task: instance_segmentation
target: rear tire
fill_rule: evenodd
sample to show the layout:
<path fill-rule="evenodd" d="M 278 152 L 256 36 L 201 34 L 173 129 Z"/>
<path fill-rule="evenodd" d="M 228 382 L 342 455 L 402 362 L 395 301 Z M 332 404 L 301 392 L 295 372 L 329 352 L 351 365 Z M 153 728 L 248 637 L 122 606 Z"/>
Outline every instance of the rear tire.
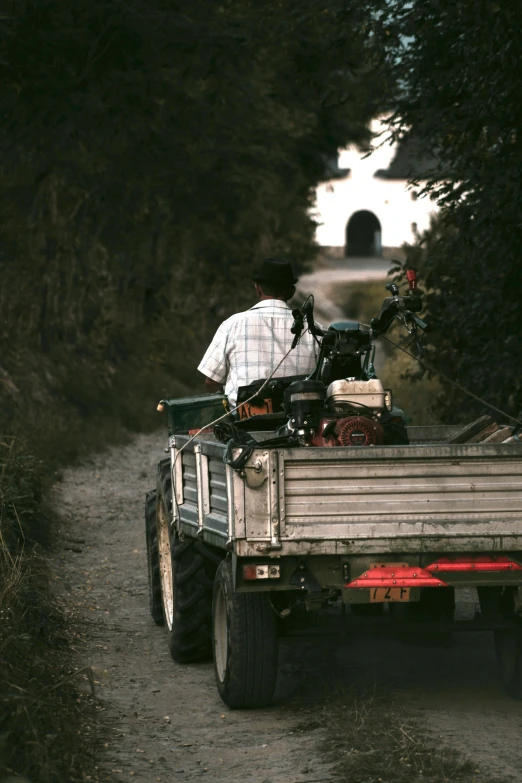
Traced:
<path fill-rule="evenodd" d="M 163 460 L 158 467 L 157 523 L 158 527 L 159 561 L 162 589 L 163 612 L 170 651 L 176 663 L 187 663 L 206 660 L 212 657 L 211 628 L 212 602 L 212 588 L 217 567 L 222 556 L 202 542 L 191 539 L 180 540 L 172 523 L 172 493 L 170 460 Z"/>
<path fill-rule="evenodd" d="M 232 568 L 230 560 L 223 560 L 218 568 L 214 586 L 213 609 L 213 632 L 214 664 L 217 687 L 222 700 L 231 708 L 254 708 L 265 707 L 271 703 L 277 677 L 278 642 L 277 617 L 270 604 L 266 593 L 234 593 Z"/>
<path fill-rule="evenodd" d="M 496 595 L 492 592 L 488 594 L 483 588 L 481 592 L 483 593 L 482 601 L 484 601 L 484 592 L 489 600 L 489 608 L 496 597 L 497 614 L 503 619 L 513 619 L 515 623 L 513 629 L 499 630 L 494 632 L 495 647 L 499 676 L 506 694 L 517 700 L 522 700 L 522 621 L 514 612 L 513 596 L 514 592 L 513 588 L 506 588 L 498 591 Z"/>
<path fill-rule="evenodd" d="M 421 588 L 419 601 L 406 604 L 406 617 L 409 623 L 433 623 L 433 628 L 420 635 L 408 632 L 408 640 L 418 645 L 449 647 L 452 641 L 452 631 L 443 628 L 453 624 L 455 613 L 455 591 L 453 587 L 443 587 L 439 588 Z M 436 627 L 440 622 L 441 628 Z"/>
<path fill-rule="evenodd" d="M 522 700 L 522 627 L 518 626 L 512 630 L 506 630 L 496 631 L 494 635 L 498 670 L 503 687 L 508 696 L 517 700 Z"/>
<path fill-rule="evenodd" d="M 149 607 L 151 615 L 155 623 L 160 626 L 164 625 L 162 594 L 161 593 L 161 582 L 159 560 L 157 528 L 156 513 L 157 513 L 156 490 L 152 490 L 146 494 L 145 509 L 145 525 L 148 573 Z"/>

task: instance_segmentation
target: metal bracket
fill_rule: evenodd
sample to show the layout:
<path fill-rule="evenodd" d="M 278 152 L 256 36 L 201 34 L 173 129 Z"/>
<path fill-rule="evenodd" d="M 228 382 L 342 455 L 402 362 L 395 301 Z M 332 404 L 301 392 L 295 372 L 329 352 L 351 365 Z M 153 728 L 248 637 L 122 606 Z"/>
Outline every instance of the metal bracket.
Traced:
<path fill-rule="evenodd" d="M 248 487 L 254 489 L 263 485 L 268 477 L 268 463 L 269 459 L 268 452 L 264 452 L 261 456 L 256 456 L 250 459 L 244 466 L 245 481 Z"/>
<path fill-rule="evenodd" d="M 289 584 L 300 588 L 309 592 L 322 592 L 323 589 L 312 574 L 307 568 L 304 563 L 301 563 L 289 579 Z"/>
<path fill-rule="evenodd" d="M 515 590 L 513 596 L 513 605 L 515 614 L 522 615 L 522 586 L 518 586 Z"/>

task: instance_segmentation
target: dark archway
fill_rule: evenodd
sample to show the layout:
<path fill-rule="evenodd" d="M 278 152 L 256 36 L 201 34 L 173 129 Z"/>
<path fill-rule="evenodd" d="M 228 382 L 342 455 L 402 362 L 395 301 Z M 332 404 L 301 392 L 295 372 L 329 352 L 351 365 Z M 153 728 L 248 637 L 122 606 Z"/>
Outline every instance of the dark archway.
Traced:
<path fill-rule="evenodd" d="M 378 219 L 372 212 L 365 210 L 361 210 L 354 213 L 349 219 L 346 230 L 346 256 L 353 256 L 380 257 L 382 253 L 381 225 Z"/>

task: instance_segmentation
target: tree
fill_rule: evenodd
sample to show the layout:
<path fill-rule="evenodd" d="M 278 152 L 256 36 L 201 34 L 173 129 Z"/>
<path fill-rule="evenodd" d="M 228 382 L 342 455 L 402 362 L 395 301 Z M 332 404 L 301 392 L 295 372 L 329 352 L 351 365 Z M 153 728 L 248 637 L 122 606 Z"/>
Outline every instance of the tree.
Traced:
<path fill-rule="evenodd" d="M 312 190 L 339 146 L 368 139 L 368 121 L 383 105 L 390 90 L 372 2 L 335 0 L 326 6 L 318 0 L 257 3 L 245 0 L 173 2 L 169 0 L 78 0 L 71 9 L 60 0 L 21 0 L 0 17 L 0 167 L 3 197 L 0 203 L 0 273 L 3 281 L 0 302 L 5 325 L 1 362 L 12 366 L 21 350 L 36 351 L 73 370 L 66 389 L 70 399 L 81 397 L 83 372 L 106 391 L 121 367 L 135 356 L 141 369 L 150 358 L 173 375 L 192 357 L 183 377 L 196 381 L 196 358 L 218 321 L 246 302 L 252 260 L 266 253 L 287 253 L 300 263 L 313 255 L 313 221 L 308 214 Z M 81 403 L 88 409 L 96 395 Z"/>
<path fill-rule="evenodd" d="M 396 139 L 413 130 L 431 152 L 436 152 L 439 163 L 428 179 L 424 192 L 438 199 L 441 213 L 433 229 L 424 238 L 424 268 L 428 290 L 428 308 L 436 329 L 428 339 L 433 361 L 462 384 L 515 416 L 522 410 L 522 380 L 518 369 L 522 358 L 522 343 L 517 292 L 522 284 L 522 269 L 519 258 L 522 241 L 522 224 L 520 219 L 522 156 L 520 85 L 522 74 L 522 52 L 518 38 L 522 22 L 522 10 L 517 3 L 499 3 L 483 0 L 452 3 L 447 0 L 414 0 L 409 4 L 391 3 L 385 21 L 392 34 L 389 55 L 399 81 L 397 108 L 392 117 L 393 134 Z M 452 389 L 444 402 L 445 416 L 459 420 L 482 407 Z"/>

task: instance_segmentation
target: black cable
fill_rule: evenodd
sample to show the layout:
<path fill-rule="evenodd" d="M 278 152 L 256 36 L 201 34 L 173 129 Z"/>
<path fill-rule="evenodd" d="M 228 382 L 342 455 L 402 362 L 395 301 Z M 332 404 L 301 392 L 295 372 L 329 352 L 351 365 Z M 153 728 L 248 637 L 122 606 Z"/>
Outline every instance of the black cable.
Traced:
<path fill-rule="evenodd" d="M 398 344 L 385 335 L 379 335 L 388 342 L 418 362 L 429 371 L 439 376 L 452 386 L 494 411 L 511 420 L 522 427 L 522 421 L 504 411 L 488 402 L 479 396 L 470 391 L 457 382 L 452 379 L 444 373 Z"/>

